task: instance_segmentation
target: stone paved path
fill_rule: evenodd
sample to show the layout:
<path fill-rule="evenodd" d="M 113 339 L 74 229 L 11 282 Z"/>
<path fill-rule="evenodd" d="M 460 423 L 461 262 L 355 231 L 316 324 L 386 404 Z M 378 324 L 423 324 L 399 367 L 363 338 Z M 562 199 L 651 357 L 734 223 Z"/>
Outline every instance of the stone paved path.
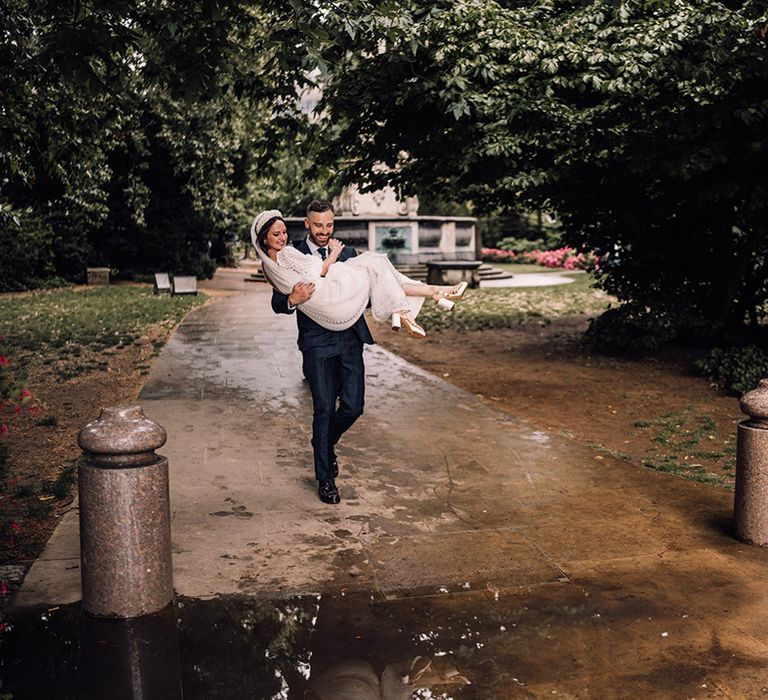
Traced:
<path fill-rule="evenodd" d="M 480 285 L 482 288 L 497 287 L 526 287 L 551 286 L 569 284 L 574 281 L 574 277 L 554 272 L 546 272 L 544 273 L 514 273 L 513 277 L 502 279 L 490 279 L 482 280 Z"/>
<path fill-rule="evenodd" d="M 342 505 L 325 507 L 316 497 L 310 449 L 311 400 L 301 376 L 294 318 L 272 315 L 266 286 L 242 283 L 242 272 L 218 274 L 214 287 L 240 290 L 190 313 L 158 359 L 139 398 L 146 414 L 167 428 L 170 440 L 161 451 L 170 459 L 175 588 L 181 595 L 203 597 L 232 593 L 266 597 L 310 592 L 367 592 L 382 602 L 455 595 L 456 605 L 474 596 L 511 598 L 530 615 L 518 654 L 532 671 L 524 694 L 499 697 L 542 697 L 555 687 L 545 669 L 560 665 L 557 689 L 567 697 L 757 697 L 768 692 L 768 552 L 737 543 L 729 534 L 732 494 L 608 458 L 561 437 L 540 432 L 378 347 L 366 349 L 367 399 L 365 416 L 350 430 L 339 451 Z M 14 601 L 14 609 L 79 600 L 77 515 L 74 510 L 60 525 Z"/>

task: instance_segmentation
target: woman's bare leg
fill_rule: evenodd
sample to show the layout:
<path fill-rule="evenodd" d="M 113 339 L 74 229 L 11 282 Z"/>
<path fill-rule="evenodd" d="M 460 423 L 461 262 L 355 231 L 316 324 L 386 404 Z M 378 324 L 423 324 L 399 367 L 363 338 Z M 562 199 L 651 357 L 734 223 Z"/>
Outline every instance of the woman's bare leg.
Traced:
<path fill-rule="evenodd" d="M 403 290 L 406 296 L 419 297 L 430 297 L 434 298 L 440 295 L 450 293 L 457 287 L 455 286 L 444 286 L 421 284 L 407 283 L 403 285 Z"/>
<path fill-rule="evenodd" d="M 406 296 L 417 297 L 429 297 L 438 292 L 439 288 L 433 285 L 414 283 L 407 283 L 403 285 L 403 290 Z"/>

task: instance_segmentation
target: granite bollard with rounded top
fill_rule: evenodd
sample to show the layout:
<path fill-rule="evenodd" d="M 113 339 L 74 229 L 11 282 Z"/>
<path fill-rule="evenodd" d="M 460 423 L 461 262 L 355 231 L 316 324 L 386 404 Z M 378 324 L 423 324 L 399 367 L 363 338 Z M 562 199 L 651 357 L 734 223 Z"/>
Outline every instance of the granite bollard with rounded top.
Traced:
<path fill-rule="evenodd" d="M 161 610 L 173 600 L 168 469 L 168 460 L 154 452 L 166 442 L 166 431 L 145 416 L 140 406 L 103 408 L 98 419 L 85 426 L 78 435 L 78 444 L 84 452 L 79 468 L 80 531 L 81 551 L 82 603 L 84 611 L 99 617 L 133 618 Z"/>
<path fill-rule="evenodd" d="M 757 388 L 745 394 L 740 401 L 740 409 L 750 417 L 739 424 L 737 431 L 737 463 L 734 508 L 734 520 L 736 535 L 742 541 L 764 547 L 768 546 L 768 379 L 762 379 Z"/>

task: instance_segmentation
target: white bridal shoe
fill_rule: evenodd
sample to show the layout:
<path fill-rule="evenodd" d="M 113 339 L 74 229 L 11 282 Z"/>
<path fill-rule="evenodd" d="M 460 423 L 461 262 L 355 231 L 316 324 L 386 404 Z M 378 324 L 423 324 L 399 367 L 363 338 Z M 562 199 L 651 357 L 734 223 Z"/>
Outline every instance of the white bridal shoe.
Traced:
<path fill-rule="evenodd" d="M 438 307 L 445 311 L 450 311 L 455 307 L 455 302 L 462 299 L 469 284 L 465 281 L 457 285 L 447 292 L 439 292 L 433 297 L 437 303 Z"/>
<path fill-rule="evenodd" d="M 396 331 L 404 326 L 407 332 L 410 337 L 421 338 L 426 337 L 426 333 L 423 328 L 414 321 L 407 312 L 397 312 L 392 315 L 391 322 L 392 329 Z"/>
<path fill-rule="evenodd" d="M 452 291 L 446 294 L 441 295 L 446 299 L 452 301 L 458 301 L 463 298 L 464 294 L 468 287 L 468 282 L 464 281 L 454 287 Z"/>

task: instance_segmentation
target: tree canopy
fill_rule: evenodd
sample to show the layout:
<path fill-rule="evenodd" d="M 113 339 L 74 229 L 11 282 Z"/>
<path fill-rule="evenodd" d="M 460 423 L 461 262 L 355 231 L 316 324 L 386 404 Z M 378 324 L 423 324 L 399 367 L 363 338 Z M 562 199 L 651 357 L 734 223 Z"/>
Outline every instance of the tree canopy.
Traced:
<path fill-rule="evenodd" d="M 5 0 L 0 55 L 0 131 L 3 178 L 0 184 L 1 283 L 5 289 L 35 285 L 42 277 L 82 278 L 86 264 L 107 264 L 125 273 L 161 269 L 206 275 L 225 254 L 225 242 L 246 228 L 250 212 L 259 205 L 298 209 L 311 187 L 330 172 L 341 181 L 394 186 L 433 200 L 466 202 L 477 213 L 541 208 L 560 215 L 565 243 L 600 254 L 599 283 L 626 303 L 606 317 L 666 333 L 722 331 L 761 321 L 767 300 L 765 223 L 766 171 L 763 162 L 768 104 L 767 19 L 759 2 L 699 0 L 551 0 L 534 4 L 488 0 L 336 0 L 134 3 L 123 0 L 92 2 Z M 324 95 L 314 116 L 301 111 L 296 94 L 318 81 Z M 382 161 L 394 169 L 375 170 Z"/>
<path fill-rule="evenodd" d="M 0 67 L 2 90 L 0 162 L 4 176 L 0 186 L 0 241 L 6 253 L 0 266 L 0 286 L 5 289 L 31 287 L 47 278 L 83 279 L 86 265 L 105 264 L 125 273 L 159 270 L 202 275 L 211 274 L 226 242 L 242 225 L 251 175 L 286 143 L 292 143 L 305 119 L 297 107 L 296 90 L 312 65 L 312 28 L 305 24 L 315 11 L 309 3 L 259 2 L 137 3 L 118 1 L 86 3 L 55 0 L 40 4 L 11 0 L 4 3 Z"/>
<path fill-rule="evenodd" d="M 344 178 L 380 185 L 385 179 L 406 191 L 433 192 L 474 202 L 477 211 L 521 207 L 555 210 L 563 220 L 566 242 L 601 254 L 600 284 L 627 303 L 620 313 L 635 317 L 650 315 L 674 330 L 708 330 L 741 326 L 747 315 L 757 321 L 768 295 L 765 264 L 768 242 L 764 231 L 767 173 L 763 164 L 768 103 L 765 18 L 762 7 L 750 2 L 731 7 L 709 0 L 550 2 L 527 6 L 483 0 L 465 0 L 449 3 L 407 3 L 410 23 L 390 42 L 362 34 L 337 53 L 322 105 L 330 134 L 325 163 L 345 162 Z M 398 169 L 386 173 L 372 169 L 381 160 Z"/>

